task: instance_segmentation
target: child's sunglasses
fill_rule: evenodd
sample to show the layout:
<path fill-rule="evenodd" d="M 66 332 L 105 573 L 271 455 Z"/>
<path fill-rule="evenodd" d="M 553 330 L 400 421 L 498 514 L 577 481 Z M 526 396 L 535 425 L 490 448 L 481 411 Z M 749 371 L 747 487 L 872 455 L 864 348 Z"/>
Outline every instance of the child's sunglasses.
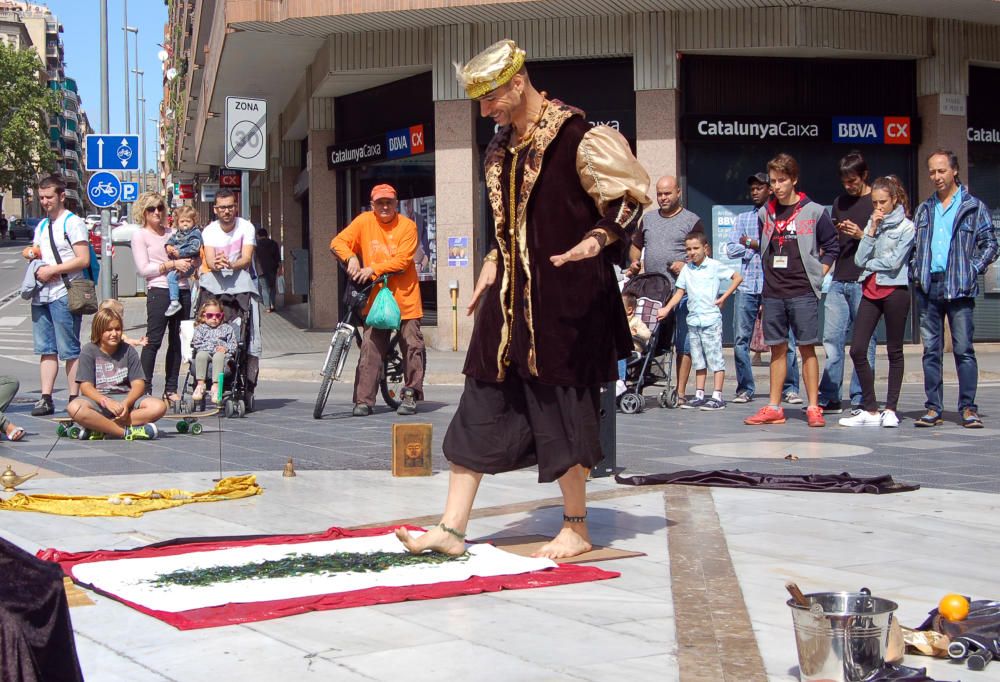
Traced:
<path fill-rule="evenodd" d="M 207 319 L 223 319 L 223 313 L 219 312 L 203 312 L 203 317 Z"/>

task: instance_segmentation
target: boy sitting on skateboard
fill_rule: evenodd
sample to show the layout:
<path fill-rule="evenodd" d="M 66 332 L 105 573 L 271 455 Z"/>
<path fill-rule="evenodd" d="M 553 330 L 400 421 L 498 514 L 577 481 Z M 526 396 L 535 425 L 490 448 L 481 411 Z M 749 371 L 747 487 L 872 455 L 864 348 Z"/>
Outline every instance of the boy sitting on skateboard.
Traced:
<path fill-rule="evenodd" d="M 165 414 L 167 407 L 165 402 L 146 394 L 146 384 L 138 353 L 133 347 L 123 342 L 123 324 L 121 316 L 112 309 L 106 308 L 98 311 L 93 318 L 90 343 L 81 348 L 76 378 L 80 388 L 80 397 L 72 401 L 67 408 L 68 415 L 83 428 L 80 436 L 81 440 L 99 440 L 107 436 L 129 440 L 147 440 L 157 438 L 158 432 L 154 422 Z"/>

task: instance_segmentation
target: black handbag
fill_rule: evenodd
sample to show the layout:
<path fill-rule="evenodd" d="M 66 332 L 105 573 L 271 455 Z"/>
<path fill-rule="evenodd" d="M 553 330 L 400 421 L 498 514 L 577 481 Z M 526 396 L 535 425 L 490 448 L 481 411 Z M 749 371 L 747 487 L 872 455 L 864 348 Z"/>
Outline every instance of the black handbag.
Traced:
<path fill-rule="evenodd" d="M 67 305 L 69 312 L 74 314 L 87 315 L 97 312 L 98 308 L 98 301 L 95 284 L 93 280 L 82 277 L 70 280 L 63 274 L 61 276 L 68 293 Z M 48 220 L 48 230 L 51 248 L 58 265 L 63 263 L 54 239 L 52 221 Z M 68 214 L 64 220 L 64 226 L 68 218 Z"/>

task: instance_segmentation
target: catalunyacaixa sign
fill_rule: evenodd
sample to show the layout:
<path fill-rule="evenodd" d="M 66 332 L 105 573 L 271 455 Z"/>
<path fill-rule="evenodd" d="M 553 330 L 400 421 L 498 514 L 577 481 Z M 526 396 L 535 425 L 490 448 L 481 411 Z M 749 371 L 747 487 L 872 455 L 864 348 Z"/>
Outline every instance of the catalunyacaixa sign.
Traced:
<path fill-rule="evenodd" d="M 416 124 L 407 127 L 389 131 L 362 139 L 333 145 L 327 147 L 328 169 L 335 169 L 413 156 L 433 151 L 432 127 L 424 124 Z"/>
<path fill-rule="evenodd" d="M 916 118 L 907 116 L 754 116 L 732 115 L 684 115 L 682 119 L 682 130 L 686 141 L 739 142 L 801 142 L 867 144 L 915 144 L 918 140 Z"/>

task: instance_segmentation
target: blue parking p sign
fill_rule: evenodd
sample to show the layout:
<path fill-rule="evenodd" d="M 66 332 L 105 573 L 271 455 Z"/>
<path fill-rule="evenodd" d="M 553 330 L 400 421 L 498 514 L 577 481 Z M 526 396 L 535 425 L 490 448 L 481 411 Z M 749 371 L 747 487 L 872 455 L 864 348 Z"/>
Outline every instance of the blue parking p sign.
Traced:
<path fill-rule="evenodd" d="M 107 172 L 99 172 L 92 175 L 88 181 L 87 192 L 88 197 L 93 205 L 100 208 L 106 208 L 115 204 L 120 200 L 122 193 L 122 185 L 119 179 L 111 173 Z"/>
<path fill-rule="evenodd" d="M 86 136 L 86 154 L 85 165 L 86 169 L 91 171 L 108 170 L 120 171 L 139 170 L 139 142 L 138 135 L 130 135 L 92 134 Z"/>
<path fill-rule="evenodd" d="M 121 182 L 121 192 L 120 201 L 124 203 L 131 203 L 135 201 L 139 193 L 139 182 Z"/>

